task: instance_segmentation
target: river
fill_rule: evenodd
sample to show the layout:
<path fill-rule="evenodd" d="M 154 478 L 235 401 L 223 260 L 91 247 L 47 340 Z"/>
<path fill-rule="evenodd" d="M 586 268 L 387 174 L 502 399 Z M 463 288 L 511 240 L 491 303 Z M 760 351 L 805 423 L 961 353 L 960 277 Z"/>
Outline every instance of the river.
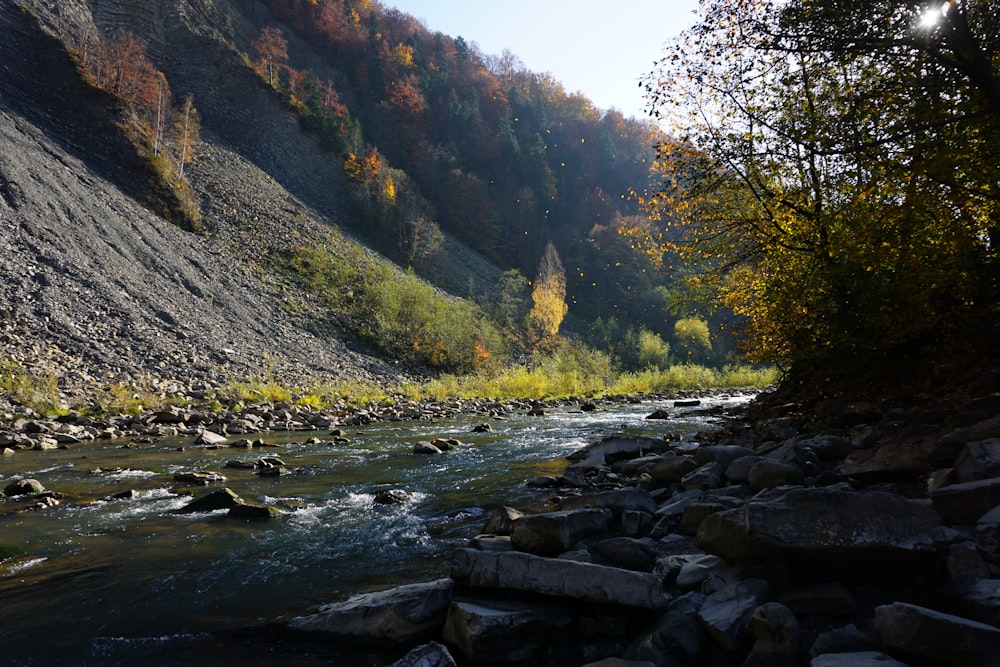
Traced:
<path fill-rule="evenodd" d="M 515 415 L 490 422 L 490 432 L 472 433 L 484 417 L 467 414 L 446 422 L 392 422 L 347 429 L 348 443 L 335 444 L 327 431 L 262 434 L 268 446 L 249 449 L 195 447 L 190 437 L 138 444 L 109 440 L 51 451 L 23 451 L 0 459 L 0 486 L 19 476 L 38 479 L 47 489 L 67 494 L 57 508 L 15 512 L 15 499 L 0 500 L 0 547 L 15 547 L 21 554 L 0 562 L 0 653 L 13 665 L 187 664 L 291 664 L 331 664 L 378 664 L 385 656 L 226 632 L 300 614 L 359 592 L 447 576 L 449 555 L 478 532 L 492 509 L 505 503 L 527 512 L 540 509 L 550 492 L 528 488 L 524 481 L 538 475 L 557 475 L 566 467 L 564 456 L 608 434 L 661 435 L 668 431 L 690 436 L 715 424 L 715 408 L 745 403 L 750 395 L 724 394 L 703 399 L 700 407 L 676 408 L 668 401 L 603 406 L 599 411 L 548 410 L 544 416 Z M 195 498 L 226 486 L 248 502 L 268 503 L 288 510 L 279 521 L 245 522 L 227 518 L 224 512 L 177 514 L 191 499 L 173 479 L 174 473 L 201 470 L 225 474 L 227 482 L 193 489 Z M 228 460 L 254 461 L 267 455 L 281 458 L 289 472 L 279 477 L 263 477 L 250 470 L 224 468 Z M 439 456 L 413 455 L 413 443 L 434 438 L 456 438 L 463 444 Z M 410 501 L 396 505 L 375 504 L 375 494 L 390 489 L 407 491 Z M 673 418 L 663 421 L 644 418 L 657 408 L 668 408 Z M 110 499 L 121 492 L 132 492 L 129 498 Z"/>

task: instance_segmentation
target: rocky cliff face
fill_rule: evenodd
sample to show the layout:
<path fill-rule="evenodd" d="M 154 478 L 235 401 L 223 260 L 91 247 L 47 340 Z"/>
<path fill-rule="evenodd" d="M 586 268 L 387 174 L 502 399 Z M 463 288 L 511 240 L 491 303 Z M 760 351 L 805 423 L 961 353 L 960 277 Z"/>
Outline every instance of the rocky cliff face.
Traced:
<path fill-rule="evenodd" d="M 253 22 L 267 7 L 251 2 L 242 14 L 226 2 L 173 1 L 135 2 L 25 0 L 0 7 L 0 194 L 0 357 L 61 375 L 68 389 L 84 389 L 96 382 L 182 378 L 201 384 L 258 374 L 265 364 L 290 382 L 306 382 L 310 377 L 387 379 L 392 369 L 346 348 L 333 331 L 317 332 L 313 321 L 292 317 L 285 306 L 291 288 L 252 268 L 254 257 L 320 236 L 339 213 L 338 166 L 298 131 L 296 122 L 242 66 L 238 52 L 225 41 L 255 29 Z M 190 172 L 207 213 L 207 235 L 185 233 L 142 207 L 149 199 L 150 173 L 113 124 L 113 99 L 85 84 L 57 35 L 71 38 L 95 24 L 107 28 L 123 24 L 150 44 L 150 54 L 169 79 L 176 95 L 193 93 L 203 117 L 205 150 Z"/>

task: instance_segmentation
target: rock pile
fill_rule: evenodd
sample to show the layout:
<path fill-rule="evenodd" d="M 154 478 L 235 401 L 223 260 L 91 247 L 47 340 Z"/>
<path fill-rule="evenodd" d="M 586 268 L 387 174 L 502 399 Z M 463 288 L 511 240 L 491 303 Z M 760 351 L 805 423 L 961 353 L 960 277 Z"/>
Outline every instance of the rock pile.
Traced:
<path fill-rule="evenodd" d="M 551 511 L 527 516 L 510 507 L 497 510 L 480 536 L 455 553 L 449 579 L 356 598 L 288 621 L 287 628 L 340 641 L 391 642 L 421 646 L 396 664 L 495 664 L 729 666 L 1000 666 L 1000 475 L 1000 394 L 986 391 L 953 410 L 866 404 L 769 407 L 695 443 L 642 438 L 609 437 L 573 455 L 564 475 L 553 481 Z"/>

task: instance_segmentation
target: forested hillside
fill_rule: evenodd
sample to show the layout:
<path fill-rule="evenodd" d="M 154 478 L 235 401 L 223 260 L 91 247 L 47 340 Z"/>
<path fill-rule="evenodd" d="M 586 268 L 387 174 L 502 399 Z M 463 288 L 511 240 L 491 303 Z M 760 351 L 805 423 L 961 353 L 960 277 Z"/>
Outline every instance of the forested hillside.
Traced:
<path fill-rule="evenodd" d="M 417 372 L 491 370 L 562 349 L 567 336 L 601 368 L 663 369 L 680 362 L 723 363 L 732 349 L 710 312 L 679 299 L 675 278 L 620 232 L 647 223 L 634 192 L 645 191 L 653 150 L 650 123 L 595 108 L 583 95 L 567 93 L 551 75 L 529 72 L 512 53 L 485 54 L 459 36 L 445 35 L 377 2 L 342 0 L 303 2 L 25 0 L 6 6 L 2 106 L 9 113 L 3 177 L 4 221 L 12 230 L 5 273 L 7 347 L 4 378 L 43 368 L 47 386 L 64 386 L 68 365 L 91 383 L 95 367 L 109 377 L 177 377 L 186 374 L 183 361 L 196 364 L 200 374 L 279 376 L 368 376 L 368 361 L 346 357 L 341 343 Z M 79 178 L 64 186 L 34 173 L 61 173 L 58 162 Z M 77 302 L 98 316 L 82 326 L 71 310 Z M 170 240 L 151 244 L 141 233 L 153 228 Z M 206 265 L 240 283 L 221 286 Z M 267 341 L 266 330 L 286 332 Z M 116 270 L 95 271 L 93 262 Z"/>

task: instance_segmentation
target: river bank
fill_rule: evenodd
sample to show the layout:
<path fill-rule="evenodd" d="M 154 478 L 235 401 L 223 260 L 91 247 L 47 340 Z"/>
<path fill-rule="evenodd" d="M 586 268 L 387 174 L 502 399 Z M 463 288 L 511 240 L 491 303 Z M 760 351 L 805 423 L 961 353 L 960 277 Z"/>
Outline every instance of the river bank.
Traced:
<path fill-rule="evenodd" d="M 674 408 L 672 400 L 602 402 L 591 407 L 583 403 L 517 403 L 497 417 L 470 409 L 447 418 L 392 421 L 396 413 L 363 425 L 229 434 L 219 443 L 198 440 L 215 432 L 178 424 L 171 426 L 188 434 L 169 437 L 142 435 L 59 444 L 55 449 L 20 449 L 0 458 L 0 488 L 34 478 L 45 490 L 0 499 L 0 522 L 5 559 L 0 563 L 5 653 L 31 664 L 168 664 L 222 664 L 257 647 L 253 664 L 308 664 L 309 655 L 324 654 L 339 664 L 385 664 L 387 654 L 359 663 L 370 650 L 338 643 L 292 640 L 253 628 L 269 619 L 299 615 L 310 608 L 360 592 L 447 575 L 451 554 L 478 534 L 490 511 L 507 503 L 539 512 L 549 492 L 526 484 L 527 480 L 559 476 L 566 465 L 563 456 L 612 432 L 659 437 L 668 432 L 685 437 L 715 425 L 725 406 L 747 401 L 747 395 L 704 395 L 700 406 Z M 224 507 L 197 510 L 195 503 L 229 489 L 246 506 L 274 508 L 271 520 L 239 520 Z M 442 454 L 415 454 L 418 445 L 435 441 L 451 448 Z M 660 409 L 671 412 L 671 420 L 649 420 L 645 417 Z M 387 657 L 400 656 L 395 646 Z"/>
<path fill-rule="evenodd" d="M 698 432 L 671 433 L 703 396 L 670 394 L 636 402 L 630 420 L 645 431 L 614 436 L 616 419 L 556 434 L 566 455 L 558 465 L 514 465 L 515 486 L 467 481 L 463 510 L 437 509 L 431 532 L 449 537 L 423 579 L 415 569 L 382 594 L 378 569 L 361 589 L 373 592 L 341 602 L 316 591 L 257 624 L 234 618 L 199 637 L 187 635 L 152 646 L 114 642 L 109 654 L 120 663 L 174 654 L 206 663 L 245 651 L 272 652 L 277 664 L 291 656 L 302 665 L 333 658 L 344 664 L 531 664 L 578 665 L 615 659 L 658 665 L 995 665 L 1000 621 L 1000 520 L 993 509 L 1000 501 L 1000 374 L 977 377 L 960 396 L 902 394 L 877 401 L 807 400 L 776 391 L 735 412 L 715 408 Z M 273 454 L 250 430 L 264 426 L 293 439 L 350 437 L 357 455 L 357 433 L 382 426 L 434 423 L 461 414 L 465 421 L 439 431 L 443 442 L 468 438 L 480 426 L 498 429 L 515 423 L 536 447 L 548 413 L 582 419 L 611 412 L 614 401 L 500 402 L 486 401 L 406 404 L 340 414 L 290 406 L 259 406 L 220 415 L 179 411 L 77 427 L 116 429 L 112 442 L 139 448 L 167 433 L 192 438 L 225 431 L 226 445 L 196 445 L 225 458 L 248 435 L 240 458 L 252 462 Z M 58 442 L 58 430 L 70 422 L 25 420 L 7 435 L 24 441 L 6 459 L 55 457 L 80 445 Z M 388 460 L 433 461 L 435 478 L 457 467 L 473 471 L 490 459 L 460 459 L 486 442 L 459 443 L 457 449 L 422 457 L 394 431 L 395 451 Z M 403 489 L 403 496 L 386 496 L 387 507 L 427 488 L 414 477 L 419 465 L 389 478 L 410 482 L 393 486 L 383 480 L 350 489 L 369 492 L 349 513 L 372 511 L 377 490 Z M 382 523 L 364 528 L 398 543 L 400 527 Z M 333 563 L 313 556 L 283 566 L 303 570 L 311 560 L 321 570 Z M 320 459 L 298 461 L 301 472 L 330 457 L 327 449 Z M 194 487 L 195 500 L 215 493 Z M 177 497 L 170 506 L 179 509 L 191 500 Z M 276 493 L 259 495 L 280 507 Z M 263 561 L 253 570 L 267 582 Z"/>
<path fill-rule="evenodd" d="M 750 406 L 723 428 L 688 442 L 637 438 L 605 438 L 569 456 L 570 464 L 560 476 L 532 482 L 549 490 L 545 512 L 523 513 L 513 507 L 494 512 L 478 536 L 453 554 L 450 577 L 327 605 L 281 623 L 290 635 L 336 642 L 420 644 L 395 665 L 499 664 L 610 665 L 874 666 L 997 665 L 1000 644 L 1000 373 L 988 372 L 967 382 L 960 393 L 929 395 L 901 394 L 878 401 L 790 400 L 779 393 Z"/>

